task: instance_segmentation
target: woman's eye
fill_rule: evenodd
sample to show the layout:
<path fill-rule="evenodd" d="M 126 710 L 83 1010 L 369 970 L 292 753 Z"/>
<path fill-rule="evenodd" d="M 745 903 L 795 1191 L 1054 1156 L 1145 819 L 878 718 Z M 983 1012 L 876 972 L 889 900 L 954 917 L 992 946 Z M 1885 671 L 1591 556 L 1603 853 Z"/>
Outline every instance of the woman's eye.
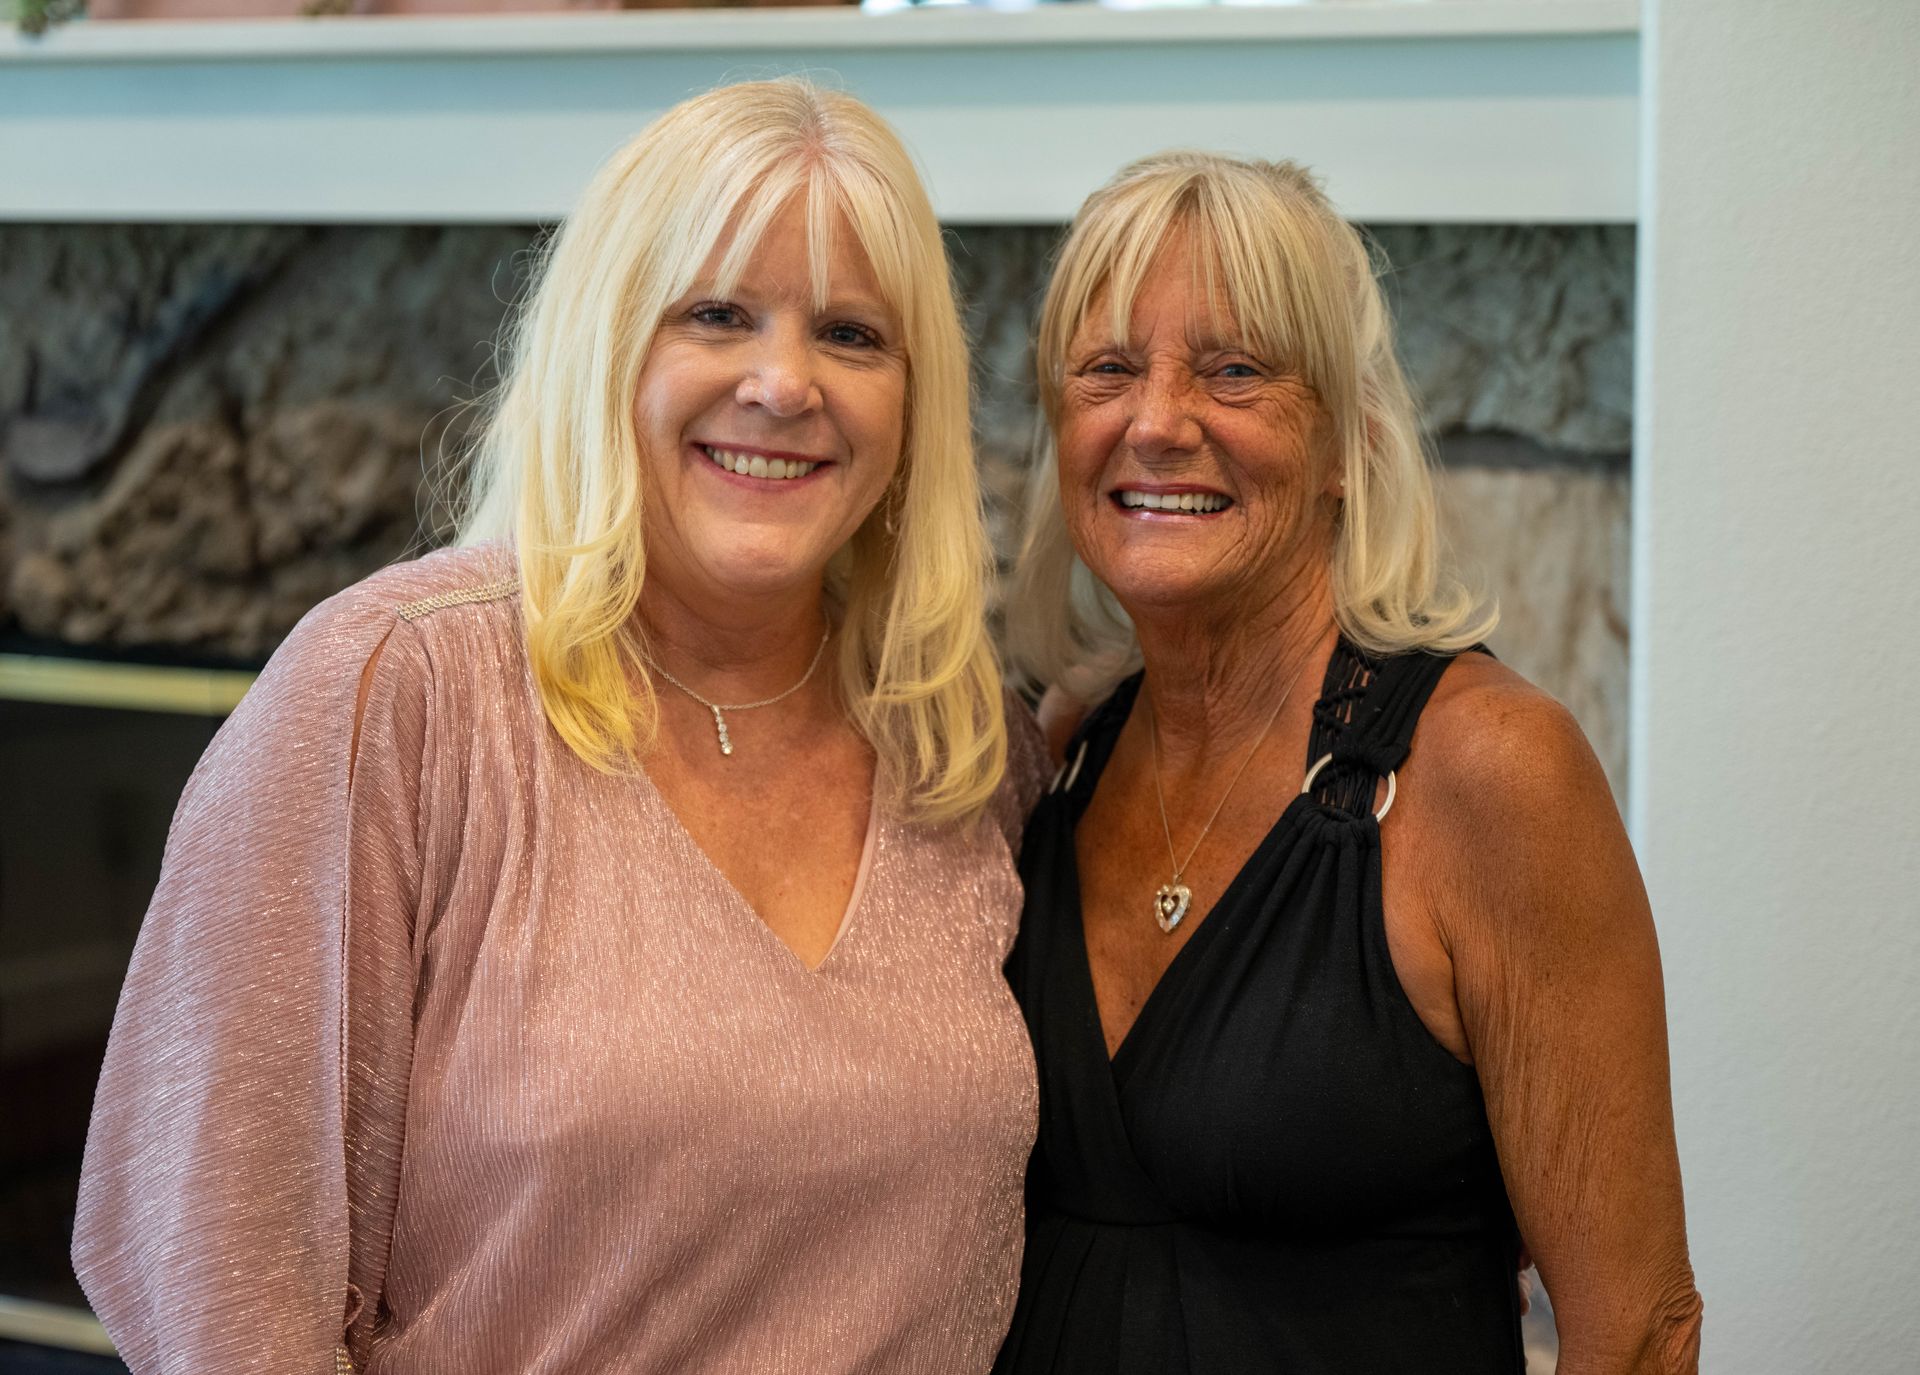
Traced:
<path fill-rule="evenodd" d="M 1127 370 L 1124 364 L 1116 360 L 1099 360 L 1088 366 L 1084 371 L 1090 375 L 1109 376 L 1120 376 L 1125 375 Z"/>
<path fill-rule="evenodd" d="M 1229 380 L 1248 380 L 1256 377 L 1260 374 L 1252 365 L 1240 362 L 1234 362 L 1223 365 L 1219 371 L 1220 376 Z"/>
<path fill-rule="evenodd" d="M 826 340 L 835 345 L 845 347 L 878 347 L 881 341 L 877 333 L 868 327 L 848 322 L 841 322 L 829 326 L 825 332 Z"/>
<path fill-rule="evenodd" d="M 741 323 L 741 315 L 736 307 L 722 303 L 707 303 L 694 307 L 689 313 L 689 318 L 695 322 L 722 327 L 730 327 Z"/>

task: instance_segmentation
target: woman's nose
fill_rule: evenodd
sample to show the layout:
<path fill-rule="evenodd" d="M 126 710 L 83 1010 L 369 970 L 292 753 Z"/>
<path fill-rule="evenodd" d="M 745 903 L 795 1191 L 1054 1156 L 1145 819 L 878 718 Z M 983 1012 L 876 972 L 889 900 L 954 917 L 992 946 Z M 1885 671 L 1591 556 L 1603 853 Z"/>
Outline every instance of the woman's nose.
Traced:
<path fill-rule="evenodd" d="M 1201 442 L 1201 429 L 1196 416 L 1195 389 L 1189 376 L 1177 375 L 1167 369 L 1153 369 L 1142 381 L 1137 406 L 1128 427 L 1128 441 L 1142 457 L 1184 454 L 1198 448 Z"/>
<path fill-rule="evenodd" d="M 812 352 L 804 339 L 784 337 L 785 331 L 771 334 L 762 341 L 736 389 L 736 400 L 743 405 L 760 407 L 782 418 L 802 415 L 821 407 L 823 401 L 814 373 Z"/>

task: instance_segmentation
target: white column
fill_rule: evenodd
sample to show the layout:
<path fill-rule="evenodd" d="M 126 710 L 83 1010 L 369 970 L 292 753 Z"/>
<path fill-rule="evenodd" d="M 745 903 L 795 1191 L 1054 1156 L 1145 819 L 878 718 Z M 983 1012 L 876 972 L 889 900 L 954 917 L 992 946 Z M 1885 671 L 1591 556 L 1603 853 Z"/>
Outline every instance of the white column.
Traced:
<path fill-rule="evenodd" d="M 1643 18 L 1643 124 L 1637 398 L 1631 820 L 1664 942 L 1679 1134 L 1695 1263 L 1706 1304 L 1705 1370 L 1712 1375 L 1888 1375 L 1920 1369 L 1920 542 L 1920 5 L 1913 0 L 1646 0 Z"/>

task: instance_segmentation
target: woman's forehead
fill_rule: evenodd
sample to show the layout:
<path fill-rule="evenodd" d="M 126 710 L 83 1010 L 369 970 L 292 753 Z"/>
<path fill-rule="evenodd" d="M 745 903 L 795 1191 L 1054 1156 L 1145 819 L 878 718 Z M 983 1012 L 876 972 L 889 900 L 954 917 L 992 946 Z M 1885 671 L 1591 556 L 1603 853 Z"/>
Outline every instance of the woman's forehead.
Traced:
<path fill-rule="evenodd" d="M 1079 343 L 1098 337 L 1108 342 L 1138 345 L 1153 340 L 1179 339 L 1197 350 L 1245 345 L 1247 335 L 1226 276 L 1217 263 L 1192 254 L 1174 258 L 1161 255 L 1134 284 L 1130 299 L 1124 294 L 1127 284 L 1109 276 L 1090 296 L 1073 337 Z"/>
<path fill-rule="evenodd" d="M 830 197 L 803 186 L 794 188 L 778 205 L 770 208 L 750 196 L 736 209 L 697 274 L 690 290 L 709 289 L 727 296 L 746 290 L 781 301 L 824 309 L 837 305 L 881 311 L 897 321 L 904 309 L 882 278 L 848 213 Z"/>
<path fill-rule="evenodd" d="M 1151 222 L 1121 229 L 1116 241 L 1105 245 L 1107 262 L 1088 296 L 1065 346 L 1077 350 L 1105 345 L 1138 348 L 1151 338 L 1176 339 L 1195 353 L 1241 350 L 1274 363 L 1313 369 L 1312 305 L 1287 299 L 1289 290 L 1299 285 L 1296 273 L 1263 230 L 1229 217 L 1224 223 L 1201 212 L 1176 213 L 1160 231 L 1156 243 Z"/>

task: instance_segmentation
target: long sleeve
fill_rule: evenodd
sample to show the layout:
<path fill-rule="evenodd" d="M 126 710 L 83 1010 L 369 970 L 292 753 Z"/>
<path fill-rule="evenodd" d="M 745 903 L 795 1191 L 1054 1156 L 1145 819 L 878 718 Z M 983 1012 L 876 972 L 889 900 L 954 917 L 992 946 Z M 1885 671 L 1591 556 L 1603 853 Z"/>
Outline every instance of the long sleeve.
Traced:
<path fill-rule="evenodd" d="M 344 1332 L 362 1349 L 385 1265 L 405 1109 L 415 962 L 412 951 L 420 878 L 421 776 L 429 735 L 430 667 L 418 638 L 374 580 L 321 606 L 300 624 L 209 748 L 183 794 L 115 1018 L 89 1132 L 74 1243 L 74 1264 L 95 1310 L 134 1372 L 334 1371 Z M 363 669 L 377 652 L 356 742 L 354 714 Z"/>

